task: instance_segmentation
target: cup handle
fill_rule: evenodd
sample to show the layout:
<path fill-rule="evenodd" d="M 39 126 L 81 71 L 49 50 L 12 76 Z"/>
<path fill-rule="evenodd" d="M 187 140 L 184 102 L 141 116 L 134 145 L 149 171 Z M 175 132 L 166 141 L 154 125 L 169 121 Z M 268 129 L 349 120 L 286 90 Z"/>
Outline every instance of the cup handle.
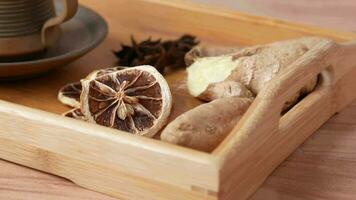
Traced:
<path fill-rule="evenodd" d="M 63 23 L 70 19 L 76 14 L 78 7 L 78 0 L 62 0 L 64 5 L 62 13 L 57 16 L 54 17 L 47 20 L 44 24 L 41 31 L 41 38 L 42 44 L 46 47 L 48 47 L 53 42 L 51 39 L 50 35 L 54 32 L 54 28 L 62 23 Z"/>

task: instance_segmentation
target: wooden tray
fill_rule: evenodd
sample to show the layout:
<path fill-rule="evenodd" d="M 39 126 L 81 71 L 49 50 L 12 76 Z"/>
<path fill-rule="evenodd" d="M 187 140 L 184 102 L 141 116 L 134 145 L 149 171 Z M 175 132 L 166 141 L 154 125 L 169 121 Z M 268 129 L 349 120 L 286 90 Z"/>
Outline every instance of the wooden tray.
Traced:
<path fill-rule="evenodd" d="M 334 47 L 325 45 L 325 51 L 313 52 L 326 57 L 315 61 L 311 59 L 309 65 L 315 66 L 309 71 L 305 64 L 298 67 L 273 81 L 265 91 L 261 93 L 232 133 L 213 153 L 209 154 L 165 143 L 155 140 L 131 135 L 99 126 L 62 117 L 57 114 L 69 110 L 56 100 L 57 90 L 65 83 L 78 80 L 94 69 L 115 65 L 115 59 L 110 50 L 119 47 L 119 42 L 128 42 L 131 34 L 135 34 L 139 40 L 149 36 L 171 38 L 187 32 L 196 35 L 205 44 L 234 46 L 239 45 L 249 45 L 308 35 L 315 35 L 327 37 L 340 41 L 356 40 L 356 34 L 340 32 L 292 24 L 280 21 L 224 11 L 216 10 L 177 1 L 145 1 L 111 0 L 104 4 L 93 0 L 82 0 L 82 3 L 90 5 L 105 17 L 111 28 L 109 36 L 105 42 L 90 54 L 64 68 L 37 79 L 0 84 L 0 105 L 0 157 L 10 161 L 67 178 L 84 187 L 124 199 L 185 199 L 246 199 L 284 159 L 329 118 L 356 98 L 354 76 L 356 72 L 348 55 L 354 51 L 354 46 Z M 184 70 L 167 76 L 175 101 L 172 119 L 181 113 L 200 104 L 198 100 L 190 97 L 184 87 Z M 323 81 L 318 89 L 305 98 L 280 119 L 279 110 L 288 96 L 298 89 L 305 80 L 322 72 Z M 330 47 L 340 49 L 336 51 L 329 51 Z"/>

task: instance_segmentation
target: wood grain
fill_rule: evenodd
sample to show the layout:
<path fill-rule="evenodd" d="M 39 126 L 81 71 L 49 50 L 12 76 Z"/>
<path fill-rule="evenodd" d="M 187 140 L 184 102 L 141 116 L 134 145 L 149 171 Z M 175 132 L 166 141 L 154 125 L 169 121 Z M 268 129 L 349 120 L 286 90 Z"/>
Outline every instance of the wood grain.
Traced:
<path fill-rule="evenodd" d="M 95 9 L 105 17 L 111 28 L 109 36 L 106 41 L 90 54 L 64 68 L 55 71 L 47 76 L 32 80 L 4 83 L 0 84 L 0 98 L 13 102 L 56 113 L 60 113 L 68 109 L 56 101 L 56 92 L 60 86 L 69 81 L 76 81 L 92 70 L 115 64 L 115 59 L 109 50 L 118 48 L 120 42 L 127 42 L 131 33 L 137 33 L 137 37 L 141 39 L 150 36 L 170 38 L 175 37 L 189 29 L 192 33 L 197 35 L 205 43 L 234 46 L 240 44 L 252 44 L 269 42 L 274 40 L 302 36 L 306 34 L 318 34 L 342 40 L 354 38 L 354 34 L 291 25 L 277 21 L 240 15 L 231 12 L 217 13 L 221 11 L 195 13 L 190 6 L 185 6 L 186 11 L 179 9 L 169 9 L 163 10 L 158 6 L 150 6 L 140 1 L 135 4 L 130 1 L 109 1 L 105 4 L 92 0 L 84 0 L 80 2 Z M 276 170 L 252 199 L 301 199 L 310 198 L 351 199 L 356 197 L 353 191 L 356 187 L 353 175 L 355 173 L 352 137 L 351 132 L 355 130 L 356 121 L 348 116 L 355 116 L 356 108 L 349 112 L 342 113 L 333 119 L 315 135 L 323 135 L 313 141 L 313 137 Z M 15 134 L 7 133 L 1 133 L 8 138 L 20 136 L 24 141 L 10 141 L 2 140 L 3 156 L 14 155 L 10 159 L 28 165 L 40 163 L 31 167 L 42 169 L 55 170 L 62 175 L 73 175 L 64 167 L 60 169 L 63 156 L 37 150 L 38 143 L 21 132 Z M 12 190 L 21 190 L 21 199 L 54 199 L 66 198 L 67 193 L 63 192 L 52 194 L 51 190 L 44 191 L 41 186 L 34 186 L 44 193 L 33 191 L 27 192 L 22 179 L 12 176 L 15 182 L 10 189 L 5 189 L 0 195 L 4 195 L 4 199 L 19 198 Z M 167 77 L 171 85 L 175 88 L 174 95 L 177 102 L 173 117 L 187 109 L 194 107 L 201 102 L 189 100 L 186 91 L 177 85 L 184 85 L 184 72 L 177 76 Z M 109 170 L 94 166 L 87 172 L 87 176 L 94 180 L 81 182 L 95 183 L 100 191 L 108 190 L 100 180 L 96 180 L 94 174 L 101 170 Z M 72 198 L 80 199 L 83 191 L 83 198 L 111 199 L 82 189 L 78 194 L 73 194 Z M 56 149 L 67 155 L 78 152 L 73 145 L 73 151 L 55 146 L 46 143 L 47 151 Z M 143 190 L 152 192 L 156 187 L 148 184 Z M 36 133 L 37 137 L 42 139 L 47 137 L 44 131 Z M 84 163 L 68 159 L 70 165 L 81 165 Z M 150 13 L 150 17 L 139 18 L 137 13 Z M 198 166 L 194 174 L 198 176 L 203 173 Z M 183 157 L 189 158 L 188 154 L 196 154 L 192 151 L 187 151 Z M 28 159 L 14 160 L 22 157 L 19 155 L 26 155 Z M 72 184 L 59 178 L 57 179 L 64 184 Z M 7 128 L 11 123 L 11 118 L 4 117 L 8 120 Z M 40 162 L 32 162 L 32 159 L 41 158 Z M 191 188 L 196 191 L 201 191 L 203 188 Z M 196 199 L 193 194 L 186 199 Z M 109 183 L 119 183 L 119 180 L 113 180 Z M 169 5 L 176 1 L 165 1 Z M 256 30 L 252 34 L 245 30 Z M 125 180 L 125 175 L 121 173 L 122 180 Z M 22 170 L 33 171 L 16 166 Z M 68 134 L 64 129 L 61 134 Z M 182 23 L 187 20 L 192 23 Z M 200 154 L 196 157 L 206 157 Z M 166 147 L 157 147 L 161 150 Z M 52 159 L 57 162 L 48 162 Z M 343 168 L 335 170 L 338 166 Z M 260 34 L 263 29 L 265 34 Z M 26 114 L 26 118 L 32 115 Z M 60 132 L 52 132 L 56 135 Z M 213 190 L 211 194 L 216 195 Z M 150 2 L 160 2 L 155 0 Z M 172 11 L 176 15 L 171 15 Z M 166 17 L 162 21 L 162 16 Z M 127 139 L 127 144 L 131 143 Z M 119 196 L 130 194 L 126 193 Z M 11 148 L 19 150 L 15 151 Z"/>
<path fill-rule="evenodd" d="M 107 197 L 106 195 L 102 195 L 79 187 L 73 183 L 65 179 L 48 174 L 24 167 L 2 160 L 0 160 L 1 169 L 0 172 L 0 199 L 8 200 L 29 199 L 50 199 L 73 200 L 71 199 L 85 200 L 89 199 L 96 200 L 113 200 L 114 198 Z"/>

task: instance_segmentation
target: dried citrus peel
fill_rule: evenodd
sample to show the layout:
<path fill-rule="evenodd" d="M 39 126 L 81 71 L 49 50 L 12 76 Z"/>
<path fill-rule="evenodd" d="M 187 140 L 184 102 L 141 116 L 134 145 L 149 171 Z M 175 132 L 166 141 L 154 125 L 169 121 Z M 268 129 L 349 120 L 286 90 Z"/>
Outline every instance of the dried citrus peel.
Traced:
<path fill-rule="evenodd" d="M 82 113 L 80 108 L 76 108 L 72 109 L 62 114 L 63 116 L 67 117 L 81 120 L 86 121 L 85 117 L 84 117 L 83 113 Z"/>
<path fill-rule="evenodd" d="M 65 85 L 59 90 L 58 95 L 58 100 L 62 103 L 71 107 L 76 108 L 80 108 L 80 94 L 81 96 L 82 87 L 81 82 L 73 82 L 75 83 L 70 83 Z M 118 66 L 120 67 L 107 68 L 93 71 L 88 75 L 87 75 L 86 79 L 92 79 L 98 76 L 104 75 L 110 73 L 123 69 L 125 69 L 125 67 L 124 67 Z"/>
<path fill-rule="evenodd" d="M 74 82 L 76 83 L 71 83 L 67 84 L 60 89 L 58 95 L 58 100 L 64 104 L 70 106 L 70 107 L 79 108 L 80 106 L 80 96 L 82 88 L 81 83 L 79 82 Z"/>

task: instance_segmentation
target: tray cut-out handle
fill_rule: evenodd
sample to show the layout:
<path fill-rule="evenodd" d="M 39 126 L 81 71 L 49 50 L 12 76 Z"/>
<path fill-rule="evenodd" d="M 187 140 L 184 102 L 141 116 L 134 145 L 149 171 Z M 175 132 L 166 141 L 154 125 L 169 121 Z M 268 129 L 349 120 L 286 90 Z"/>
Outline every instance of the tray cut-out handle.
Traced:
<path fill-rule="evenodd" d="M 290 66 L 289 70 L 276 76 L 273 80 L 268 83 L 264 90 L 259 93 L 250 107 L 233 130 L 217 149 L 212 153 L 216 160 L 218 166 L 223 169 L 220 173 L 220 181 L 225 183 L 221 190 L 247 194 L 246 189 L 254 191 L 276 167 L 306 139 L 336 112 L 356 98 L 356 94 L 348 94 L 354 88 L 352 73 L 356 73 L 356 60 L 352 59 L 356 52 L 356 43 L 349 43 L 340 45 L 330 41 L 325 41 L 316 45 Z M 304 98 L 288 112 L 282 116 L 281 111 L 285 102 L 304 86 L 306 82 L 319 75 L 322 77 L 318 87 Z M 244 187 L 239 187 L 241 183 Z"/>
<path fill-rule="evenodd" d="M 356 66 L 356 62 L 351 55 L 356 55 L 356 43 L 337 44 L 331 41 L 320 42 L 299 59 L 293 63 L 294 67 L 291 67 L 290 70 L 277 76 L 267 85 L 266 89 L 260 92 L 251 106 L 231 133 L 213 153 L 222 159 L 221 163 L 227 162 L 247 147 L 248 143 L 244 144 L 247 138 L 251 137 L 257 140 L 254 135 L 258 136 L 260 135 L 255 133 L 261 131 L 278 133 L 280 128 L 283 128 L 283 116 L 281 120 L 281 110 L 287 99 L 293 95 L 304 86 L 306 82 L 312 78 L 321 74 L 322 82 L 318 89 L 307 96 L 317 92 L 321 94 L 317 97 L 321 99 L 331 94 L 334 83 L 347 73 L 351 68 Z M 284 116 L 288 115 L 287 112 Z"/>

